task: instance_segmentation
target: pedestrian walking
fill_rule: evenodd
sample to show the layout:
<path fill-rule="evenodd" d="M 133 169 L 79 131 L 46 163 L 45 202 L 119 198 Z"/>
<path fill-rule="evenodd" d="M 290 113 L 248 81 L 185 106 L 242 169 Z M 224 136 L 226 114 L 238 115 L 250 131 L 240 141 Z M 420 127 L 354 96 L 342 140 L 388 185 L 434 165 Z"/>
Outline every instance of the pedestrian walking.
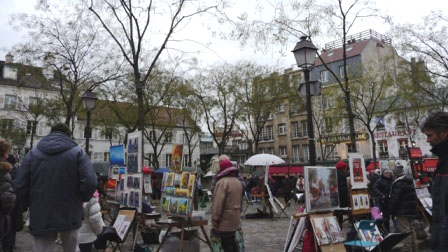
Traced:
<path fill-rule="evenodd" d="M 390 213 L 395 217 L 397 224 L 398 232 L 405 233 L 410 232 L 410 235 L 405 238 L 401 243 L 403 244 L 401 251 L 410 251 L 414 252 L 418 251 L 416 240 L 416 234 L 414 229 L 413 220 L 417 214 L 417 197 L 412 177 L 403 173 L 403 166 L 397 165 L 394 170 L 396 177 L 392 184 L 389 205 Z"/>
<path fill-rule="evenodd" d="M 285 175 L 285 177 L 283 180 L 283 186 L 282 191 L 283 189 L 284 198 L 286 206 L 290 206 L 290 201 L 293 195 L 294 186 L 295 184 L 292 178 L 287 175 Z"/>
<path fill-rule="evenodd" d="M 105 226 L 102 216 L 101 211 L 101 207 L 99 203 L 99 192 L 95 191 L 92 198 L 87 202 L 83 203 L 83 210 L 84 218 L 79 234 L 79 246 L 80 252 L 91 252 L 93 243 L 97 238 L 97 236 L 102 232 L 103 226 Z"/>
<path fill-rule="evenodd" d="M 439 160 L 437 164 L 437 167 L 434 173 L 431 188 L 431 193 L 433 205 L 432 208 L 432 221 L 431 244 L 433 251 L 437 252 L 448 251 L 448 241 L 447 237 L 448 227 L 448 148 L 448 113 L 444 112 L 432 112 L 423 122 L 420 127 L 421 131 L 427 136 L 427 141 L 432 147 L 431 152 L 438 156 Z"/>
<path fill-rule="evenodd" d="M 383 173 L 379 179 L 375 183 L 372 188 L 372 193 L 377 201 L 379 209 L 382 213 L 382 217 L 384 226 L 387 232 L 390 232 L 390 223 L 389 197 L 391 193 L 391 189 L 393 180 L 393 175 L 391 170 L 385 169 Z"/>
<path fill-rule="evenodd" d="M 58 123 L 51 128 L 51 133 L 41 139 L 37 146 L 26 155 L 20 166 L 15 182 L 16 193 L 19 199 L 29 206 L 30 216 L 30 231 L 34 238 L 33 251 L 52 251 L 59 231 L 61 234 L 64 252 L 75 252 L 78 247 L 78 232 L 83 220 L 83 202 L 88 202 L 94 193 L 97 183 L 97 178 L 88 155 L 70 137 L 72 133 L 66 124 Z"/>
<path fill-rule="evenodd" d="M 238 171 L 228 159 L 220 159 L 219 164 L 220 171 L 216 176 L 216 183 L 213 194 L 212 213 L 212 223 L 211 238 L 213 245 L 213 251 L 220 251 L 229 252 L 241 251 L 241 245 L 237 246 L 237 232 L 240 228 L 241 223 L 240 218 L 241 205 L 243 192 L 243 187 L 238 178 Z"/>
<path fill-rule="evenodd" d="M 8 161 L 8 154 L 11 147 L 11 144 L 3 139 L 0 138 L 0 217 L 2 220 L 2 226 L 0 226 L 0 238 L 2 238 L 2 246 L 5 251 L 12 251 L 12 246 L 10 247 L 11 244 L 8 238 L 11 238 L 11 233 L 13 230 L 11 217 L 10 215 L 15 206 L 16 199 L 16 195 L 14 194 L 13 185 L 11 178 L 12 165 Z"/>

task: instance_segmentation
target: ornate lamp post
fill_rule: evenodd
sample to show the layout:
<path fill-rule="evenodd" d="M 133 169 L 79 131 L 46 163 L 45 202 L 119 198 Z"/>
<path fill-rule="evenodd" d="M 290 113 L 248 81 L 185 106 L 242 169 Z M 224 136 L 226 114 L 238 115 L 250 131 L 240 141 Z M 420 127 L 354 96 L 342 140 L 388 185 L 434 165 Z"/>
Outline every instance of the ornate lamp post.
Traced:
<path fill-rule="evenodd" d="M 84 95 L 82 98 L 84 110 L 85 108 L 87 112 L 87 122 L 84 134 L 86 139 L 85 145 L 86 143 L 85 150 L 86 152 L 89 156 L 89 140 L 91 137 L 91 133 L 90 122 L 91 112 L 94 108 L 97 100 L 98 99 L 94 92 L 93 93 L 90 89 Z"/>
<path fill-rule="evenodd" d="M 296 45 L 293 51 L 298 67 L 302 68 L 304 72 L 305 81 L 306 89 L 306 99 L 307 119 L 307 123 L 309 143 L 309 153 L 310 157 L 309 162 L 310 165 L 316 165 L 316 152 L 314 138 L 314 134 L 312 118 L 312 109 L 310 79 L 310 70 L 314 64 L 316 56 L 317 48 L 311 41 L 307 39 L 307 36 L 303 36 L 299 39 L 301 39 Z"/>

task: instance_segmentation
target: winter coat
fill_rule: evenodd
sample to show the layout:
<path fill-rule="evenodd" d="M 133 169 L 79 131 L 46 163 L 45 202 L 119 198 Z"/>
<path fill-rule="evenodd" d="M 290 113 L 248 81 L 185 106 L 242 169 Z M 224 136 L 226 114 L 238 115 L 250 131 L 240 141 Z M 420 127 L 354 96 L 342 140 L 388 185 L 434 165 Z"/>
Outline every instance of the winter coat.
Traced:
<path fill-rule="evenodd" d="M 238 179 L 236 173 L 237 172 L 236 168 L 230 167 L 217 175 L 217 182 L 213 193 L 212 216 L 212 230 L 217 233 L 222 232 L 232 232 L 237 230 L 240 226 L 240 215 L 242 198 L 243 188 L 240 181 Z"/>
<path fill-rule="evenodd" d="M 31 150 L 25 157 L 21 164 L 15 181 L 16 195 L 29 207 L 30 213 L 30 231 L 35 236 L 52 234 L 56 232 L 67 231 L 77 229 L 81 226 L 83 218 L 83 210 L 82 203 L 89 201 L 92 196 L 97 184 L 97 178 L 89 158 L 87 154 L 70 138 L 64 134 L 59 132 L 52 132 L 41 140 L 36 147 Z"/>
<path fill-rule="evenodd" d="M 295 184 L 293 179 L 291 178 L 287 178 L 289 179 L 284 179 L 283 182 L 283 193 L 291 193 L 292 190 L 294 190 Z"/>
<path fill-rule="evenodd" d="M 433 201 L 432 212 L 432 233 L 431 237 L 432 249 L 437 252 L 442 251 L 448 251 L 448 241 L 447 237 L 448 231 L 448 160 L 448 141 L 444 141 L 438 145 L 434 146 L 431 151 L 439 157 L 436 170 L 434 174 L 431 189 L 432 203 Z"/>
<path fill-rule="evenodd" d="M 373 187 L 375 184 L 382 176 L 379 175 L 373 172 L 374 173 L 369 174 L 368 177 L 369 180 L 368 189 L 371 195 L 371 196 L 375 198 L 375 194 L 373 190 Z M 389 194 L 390 193 L 386 194 L 389 195 Z"/>
<path fill-rule="evenodd" d="M 393 179 L 391 178 L 387 178 L 383 176 L 381 176 L 381 178 L 377 180 L 376 181 L 372 188 L 372 195 L 374 198 L 378 198 L 379 200 L 384 199 L 388 199 L 391 192 L 391 188 L 393 181 Z"/>
<path fill-rule="evenodd" d="M 417 197 L 413 181 L 413 179 L 408 175 L 401 174 L 395 180 L 392 184 L 390 197 L 389 206 L 390 213 L 394 216 L 413 216 L 417 215 Z"/>
<path fill-rule="evenodd" d="M 10 173 L 12 170 L 12 165 L 9 163 L 5 161 L 0 161 L 0 212 L 4 214 L 10 214 L 13 209 L 15 205 L 16 200 L 16 196 L 14 193 L 13 186 Z"/>
<path fill-rule="evenodd" d="M 340 207 L 348 207 L 349 205 L 348 187 L 347 183 L 347 179 L 348 175 L 347 172 L 341 170 L 337 170 L 338 187 L 339 203 Z"/>
<path fill-rule="evenodd" d="M 97 239 L 97 235 L 101 233 L 102 229 L 105 225 L 102 218 L 101 209 L 98 198 L 98 193 L 95 193 L 94 197 L 91 198 L 89 202 L 85 203 L 83 207 L 84 219 L 81 227 L 79 233 L 79 244 L 90 243 Z"/>

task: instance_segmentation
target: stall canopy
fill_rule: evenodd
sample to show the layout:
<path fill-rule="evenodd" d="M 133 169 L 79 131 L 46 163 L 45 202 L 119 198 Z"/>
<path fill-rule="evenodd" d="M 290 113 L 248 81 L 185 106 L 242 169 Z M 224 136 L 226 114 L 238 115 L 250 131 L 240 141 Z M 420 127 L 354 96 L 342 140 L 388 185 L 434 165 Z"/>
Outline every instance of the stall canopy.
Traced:
<path fill-rule="evenodd" d="M 368 166 L 366 168 L 367 171 L 369 172 L 374 170 L 374 162 L 370 162 Z M 380 164 L 377 160 L 376 164 L 377 162 L 377 169 L 380 169 Z"/>
<path fill-rule="evenodd" d="M 289 171 L 289 175 L 292 175 L 303 174 L 303 166 L 299 166 L 295 165 L 297 166 L 270 166 L 269 169 L 269 175 L 277 176 L 280 175 L 287 175 Z"/>

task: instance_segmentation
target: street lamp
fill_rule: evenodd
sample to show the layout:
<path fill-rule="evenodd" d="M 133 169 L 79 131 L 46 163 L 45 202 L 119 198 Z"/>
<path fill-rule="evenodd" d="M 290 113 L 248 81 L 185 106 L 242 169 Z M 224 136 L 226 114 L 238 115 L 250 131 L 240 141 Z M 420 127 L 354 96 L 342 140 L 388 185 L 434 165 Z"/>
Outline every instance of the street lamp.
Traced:
<path fill-rule="evenodd" d="M 307 123 L 309 143 L 309 152 L 310 158 L 309 162 L 311 166 L 316 164 L 316 152 L 314 138 L 314 134 L 312 118 L 312 104 L 311 100 L 310 75 L 310 70 L 314 63 L 316 56 L 317 48 L 311 41 L 307 39 L 307 36 L 302 36 L 299 41 L 296 45 L 293 51 L 298 67 L 302 68 L 304 72 L 305 81 L 306 89 L 306 99 L 307 119 Z"/>
<path fill-rule="evenodd" d="M 88 90 L 84 95 L 82 98 L 83 104 L 84 109 L 87 111 L 87 123 L 84 134 L 86 139 L 86 143 L 85 150 L 88 155 L 89 155 L 89 140 L 91 137 L 90 120 L 91 112 L 94 108 L 97 100 L 98 99 L 95 94 L 95 93 L 90 90 Z"/>

